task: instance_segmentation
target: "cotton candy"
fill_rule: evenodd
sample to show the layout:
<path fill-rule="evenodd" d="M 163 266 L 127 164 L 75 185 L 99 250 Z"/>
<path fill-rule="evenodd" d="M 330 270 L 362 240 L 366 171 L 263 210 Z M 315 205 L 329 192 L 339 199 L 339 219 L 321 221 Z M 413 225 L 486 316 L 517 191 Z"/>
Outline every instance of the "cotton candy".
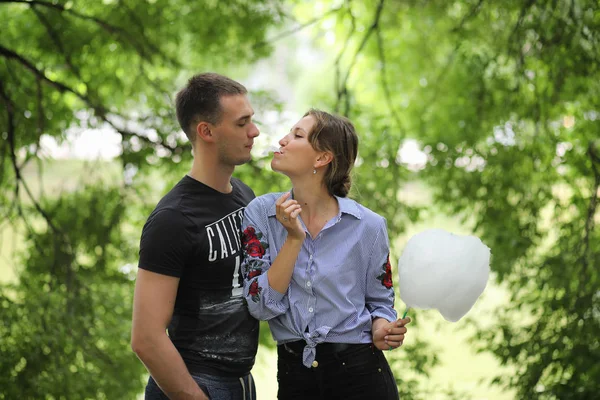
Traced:
<path fill-rule="evenodd" d="M 482 243 L 479 238 L 472 236 L 462 236 L 453 234 L 441 229 L 430 229 L 417 234 L 410 238 L 400 258 L 398 268 L 400 292 L 401 299 L 409 308 L 431 309 L 437 309 L 446 320 L 453 322 L 460 320 L 473 306 L 485 288 L 489 277 L 490 249 Z"/>

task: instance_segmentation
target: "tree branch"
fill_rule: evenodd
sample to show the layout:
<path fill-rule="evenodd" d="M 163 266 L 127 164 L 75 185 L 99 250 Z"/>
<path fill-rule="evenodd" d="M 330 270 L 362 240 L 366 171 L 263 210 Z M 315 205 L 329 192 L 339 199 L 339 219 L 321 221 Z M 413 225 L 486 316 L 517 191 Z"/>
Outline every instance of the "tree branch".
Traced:
<path fill-rule="evenodd" d="M 586 271 L 588 266 L 588 259 L 590 235 L 594 228 L 595 222 L 595 217 L 598 200 L 598 193 L 600 189 L 600 154 L 596 153 L 597 149 L 593 141 L 588 145 L 588 156 L 590 157 L 592 169 L 594 177 L 594 184 L 592 190 L 592 194 L 588 208 L 587 217 L 584 230 L 584 241 L 583 239 L 584 247 L 582 257 L 583 271 Z"/>
<path fill-rule="evenodd" d="M 335 112 L 339 112 L 339 105 L 343 97 L 347 99 L 348 92 L 345 83 L 342 87 L 341 78 L 341 59 L 345 52 L 350 42 L 350 41 L 356 30 L 356 19 L 352 11 L 351 4 L 351 0 L 347 0 L 346 3 L 351 23 L 351 28 L 348 33 L 341 49 L 337 56 L 334 64 L 335 66 L 335 84 L 336 96 L 337 100 L 334 108 Z"/>
<path fill-rule="evenodd" d="M 535 4 L 536 0 L 528 0 L 521 10 L 519 17 L 508 39 L 508 42 L 509 46 L 515 42 L 514 38 L 522 24 L 525 18 L 525 16 L 528 10 Z"/>
<path fill-rule="evenodd" d="M 79 80 L 83 80 L 81 77 L 79 69 L 75 67 L 71 60 L 70 53 L 67 52 L 64 47 L 57 32 L 53 29 L 50 23 L 47 19 L 36 7 L 32 7 L 33 12 L 34 12 L 42 24 L 45 28 L 58 50 L 60 54 L 64 55 L 65 61 L 71 70 Z"/>
<path fill-rule="evenodd" d="M 385 0 L 380 0 L 377 7 L 373 21 L 371 25 L 365 34 L 362 40 L 349 65 L 345 75 L 340 85 L 337 89 L 338 94 L 342 91 L 346 93 L 346 109 L 344 114 L 347 115 L 349 111 L 349 105 L 347 95 L 347 90 L 343 90 L 346 88 L 349 77 L 357 61 L 359 55 L 364 48 L 370 37 L 377 28 L 379 24 L 381 14 L 384 6 Z M 337 101 L 334 109 L 339 110 L 340 97 L 339 96 Z"/>
<path fill-rule="evenodd" d="M 167 57 L 163 54 L 153 45 L 148 41 L 139 42 L 136 39 L 138 35 L 131 33 L 102 19 L 76 11 L 61 4 L 39 0 L 1 0 L 2 3 L 15 3 L 26 4 L 33 9 L 36 7 L 45 7 L 59 12 L 68 14 L 83 20 L 93 22 L 107 32 L 120 37 L 125 42 L 130 44 L 143 59 L 150 60 L 151 56 L 144 47 L 147 46 L 150 50 L 159 54 L 170 62 L 175 66 L 180 66 L 176 60 Z M 139 36 L 145 39 L 142 31 Z"/>
<path fill-rule="evenodd" d="M 455 33 L 460 31 L 463 30 L 465 24 L 476 16 L 480 10 L 483 2 L 485 1 L 483 0 L 479 0 L 479 2 L 463 17 L 458 26 L 452 29 L 451 32 Z"/>
<path fill-rule="evenodd" d="M 123 139 L 128 139 L 132 137 L 136 137 L 143 142 L 152 146 L 153 147 L 161 147 L 169 151 L 173 154 L 180 154 L 185 151 L 191 148 L 189 145 L 179 146 L 172 146 L 161 140 L 156 142 L 144 135 L 125 129 L 116 126 L 114 122 L 103 116 L 102 120 L 112 127 L 115 131 L 121 135 Z"/>
<path fill-rule="evenodd" d="M 15 130 L 14 117 L 15 108 L 13 103 L 5 89 L 2 81 L 0 79 L 0 97 L 4 103 L 7 114 L 7 140 L 2 140 L 2 163 L 0 166 L 0 188 L 3 183 L 5 170 L 4 163 L 6 152 L 12 160 L 13 149 L 14 145 Z M 18 180 L 15 181 L 15 201 L 7 211 L 6 214 L 6 219 L 8 220 L 15 206 L 15 203 L 18 199 L 19 189 L 18 184 Z M 18 174 L 20 172 L 17 166 L 16 170 Z M 13 160 L 12 167 L 14 168 L 15 165 Z"/>
<path fill-rule="evenodd" d="M 84 101 L 87 105 L 92 106 L 90 100 L 86 96 L 82 94 L 62 83 L 51 79 L 46 76 L 44 72 L 40 70 L 36 67 L 29 61 L 22 56 L 15 52 L 1 45 L 0 46 L 0 54 L 8 59 L 12 59 L 17 61 L 23 66 L 27 69 L 31 71 L 35 76 L 48 84 L 56 89 L 62 93 L 66 92 L 71 93 L 78 97 L 80 99 Z"/>
<path fill-rule="evenodd" d="M 331 9 L 324 14 L 318 17 L 308 21 L 298 26 L 287 31 L 285 31 L 275 36 L 265 40 L 257 43 L 253 45 L 253 49 L 261 48 L 266 45 L 282 39 L 286 37 L 290 36 L 308 27 L 323 20 L 329 16 L 341 10 L 343 7 L 339 6 Z"/>
<path fill-rule="evenodd" d="M 45 121 L 44 122 L 45 114 L 43 104 L 43 92 L 41 82 L 39 78 L 36 80 L 37 96 L 36 96 L 38 112 L 38 120 L 37 129 L 38 137 L 42 135 L 44 131 Z"/>
<path fill-rule="evenodd" d="M 62 93 L 67 92 L 73 94 L 88 106 L 93 109 L 98 117 L 103 121 L 107 123 L 123 136 L 135 136 L 145 142 L 154 146 L 160 146 L 177 153 L 185 149 L 179 146 L 174 147 L 167 144 L 163 141 L 157 142 L 152 141 L 144 135 L 118 128 L 107 116 L 103 106 L 96 104 L 87 96 L 60 82 L 52 80 L 46 76 L 44 72 L 35 67 L 33 64 L 17 53 L 0 45 L 0 54 L 10 59 L 13 59 L 17 61 L 27 69 L 31 71 L 37 78 L 53 87 Z"/>
<path fill-rule="evenodd" d="M 8 115 L 7 138 L 7 144 L 9 151 L 9 155 L 15 177 L 15 184 L 14 201 L 12 204 L 12 208 L 17 207 L 18 214 L 25 224 L 26 227 L 31 234 L 34 232 L 26 217 L 22 209 L 19 198 L 20 194 L 20 186 L 23 185 L 23 186 L 38 210 L 42 212 L 42 214 L 48 222 L 50 226 L 53 226 L 49 217 L 42 209 L 33 197 L 22 177 L 20 168 L 17 161 L 16 152 L 15 127 L 14 122 L 14 106 L 11 100 L 0 81 L 0 96 L 5 104 Z M 33 241 L 40 254 L 45 254 L 44 250 L 37 241 Z"/>
<path fill-rule="evenodd" d="M 381 64 L 381 70 L 380 74 L 381 80 L 381 84 L 383 88 L 386 101 L 391 114 L 398 127 L 399 130 L 403 131 L 403 127 L 400 118 L 393 105 L 391 94 L 387 80 L 386 66 L 385 51 L 384 53 L 383 42 L 381 35 L 381 30 L 377 26 L 376 33 L 376 37 L 378 46 L 379 56 Z"/>
<path fill-rule="evenodd" d="M 7 135 L 7 141 L 9 149 L 9 155 L 15 177 L 15 187 L 14 191 L 15 201 L 19 201 L 19 193 L 21 174 L 17 161 L 16 156 L 15 131 L 14 116 L 14 105 L 6 92 L 0 80 L 0 93 L 7 107 L 8 118 Z"/>

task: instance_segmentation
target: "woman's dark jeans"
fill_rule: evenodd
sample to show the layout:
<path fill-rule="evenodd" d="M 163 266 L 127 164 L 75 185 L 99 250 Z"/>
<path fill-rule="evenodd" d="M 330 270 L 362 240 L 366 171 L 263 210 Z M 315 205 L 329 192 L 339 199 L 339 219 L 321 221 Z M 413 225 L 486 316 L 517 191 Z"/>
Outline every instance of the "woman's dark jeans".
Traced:
<path fill-rule="evenodd" d="M 353 344 L 349 345 L 329 344 L 321 344 L 317 346 L 316 367 L 306 368 L 302 362 L 302 348 L 305 342 L 294 342 L 290 344 L 278 345 L 278 369 L 277 378 L 279 386 L 278 395 L 278 400 L 315 399 L 330 400 L 334 399 L 355 400 L 375 399 L 380 400 L 399 400 L 396 382 L 388 363 L 382 351 L 369 344 Z"/>

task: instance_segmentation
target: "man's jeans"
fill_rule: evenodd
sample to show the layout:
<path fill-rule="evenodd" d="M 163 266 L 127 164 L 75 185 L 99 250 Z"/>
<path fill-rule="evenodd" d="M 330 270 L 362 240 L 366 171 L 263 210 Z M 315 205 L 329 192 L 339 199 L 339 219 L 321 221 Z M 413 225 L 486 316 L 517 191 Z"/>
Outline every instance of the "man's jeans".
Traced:
<path fill-rule="evenodd" d="M 192 376 L 210 400 L 256 400 L 256 391 L 254 381 L 251 374 L 240 378 L 235 378 L 206 375 Z M 145 400 L 168 400 L 168 398 L 160 389 L 152 377 L 150 377 L 145 391 Z"/>

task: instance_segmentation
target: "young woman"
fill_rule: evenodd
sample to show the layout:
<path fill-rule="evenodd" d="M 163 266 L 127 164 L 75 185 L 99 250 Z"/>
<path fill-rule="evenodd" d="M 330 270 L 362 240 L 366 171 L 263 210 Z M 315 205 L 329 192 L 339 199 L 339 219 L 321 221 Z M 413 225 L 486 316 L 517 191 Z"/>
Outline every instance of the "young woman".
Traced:
<path fill-rule="evenodd" d="M 389 258 L 389 244 L 385 219 L 357 202 L 346 198 L 351 185 L 350 174 L 357 155 L 358 139 L 354 128 L 348 119 L 311 109 L 304 116 L 279 143 L 281 147 L 272 160 L 272 169 L 290 177 L 292 190 L 288 192 L 269 194 L 256 198 L 246 207 L 243 225 L 244 273 L 244 293 L 251 314 L 260 320 L 268 320 L 272 334 L 278 345 L 278 399 L 398 399 L 397 383 L 381 350 L 391 350 L 402 344 L 409 319 L 396 321 L 397 315 L 393 307 L 394 299 Z"/>

